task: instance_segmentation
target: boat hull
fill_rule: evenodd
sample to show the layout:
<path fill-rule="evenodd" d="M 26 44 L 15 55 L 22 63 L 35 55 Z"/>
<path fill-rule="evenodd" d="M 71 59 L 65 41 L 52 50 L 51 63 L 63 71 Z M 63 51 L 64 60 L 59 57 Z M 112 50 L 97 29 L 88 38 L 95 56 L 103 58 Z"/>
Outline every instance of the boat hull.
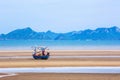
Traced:
<path fill-rule="evenodd" d="M 34 59 L 44 59 L 44 60 L 48 59 L 50 55 L 49 54 L 48 52 L 47 55 L 38 56 L 34 55 L 33 56 Z"/>

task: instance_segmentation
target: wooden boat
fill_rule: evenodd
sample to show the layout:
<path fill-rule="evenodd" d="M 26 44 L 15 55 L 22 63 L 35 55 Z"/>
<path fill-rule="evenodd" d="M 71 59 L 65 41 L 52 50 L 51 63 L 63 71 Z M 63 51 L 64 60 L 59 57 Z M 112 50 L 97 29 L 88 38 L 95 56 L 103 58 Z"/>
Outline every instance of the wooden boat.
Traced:
<path fill-rule="evenodd" d="M 47 55 L 33 55 L 33 58 L 36 59 L 44 59 L 44 60 L 48 59 L 50 55 L 49 56 L 49 52 L 47 52 Z"/>
<path fill-rule="evenodd" d="M 46 51 L 44 51 L 48 48 L 46 47 L 47 48 L 39 47 L 34 47 L 34 51 L 32 55 L 34 59 L 39 60 L 37 59 L 42 59 L 47 60 L 50 56 L 50 52 Z"/>

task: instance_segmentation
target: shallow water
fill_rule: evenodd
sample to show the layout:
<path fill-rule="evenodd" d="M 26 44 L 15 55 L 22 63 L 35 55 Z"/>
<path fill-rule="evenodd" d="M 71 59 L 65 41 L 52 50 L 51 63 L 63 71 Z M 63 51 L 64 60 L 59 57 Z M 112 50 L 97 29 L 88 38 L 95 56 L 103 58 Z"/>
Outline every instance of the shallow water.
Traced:
<path fill-rule="evenodd" d="M 120 67 L 39 67 L 37 68 L 0 68 L 0 73 L 120 73 Z"/>
<path fill-rule="evenodd" d="M 99 41 L 93 40 L 86 40 L 88 41 L 82 40 L 0 40 L 0 50 L 29 50 L 33 49 L 30 47 L 35 46 L 46 46 L 52 50 L 120 50 L 120 40 L 106 40 L 108 41 L 104 40 L 97 40 Z"/>
<path fill-rule="evenodd" d="M 18 75 L 13 73 L 12 73 L 8 73 L 10 74 L 0 75 L 0 78 L 12 76 Z"/>

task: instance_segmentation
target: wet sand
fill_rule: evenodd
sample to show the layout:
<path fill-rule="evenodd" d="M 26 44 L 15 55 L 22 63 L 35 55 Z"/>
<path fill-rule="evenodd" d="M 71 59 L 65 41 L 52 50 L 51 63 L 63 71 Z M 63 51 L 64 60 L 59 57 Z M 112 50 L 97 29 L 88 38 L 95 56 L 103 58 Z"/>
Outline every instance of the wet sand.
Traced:
<path fill-rule="evenodd" d="M 100 58 L 86 58 L 88 57 L 80 58 L 74 58 L 76 57 L 70 58 L 50 58 L 47 60 L 34 60 L 32 57 L 28 58 L 10 58 L 14 56 L 14 57 L 18 56 L 20 57 L 31 56 L 32 52 L 33 51 L 27 50 L 29 51 L 0 51 L 0 57 L 9 57 L 7 58 L 0 58 L 0 68 L 12 68 L 29 67 L 68 67 L 66 66 L 74 67 L 91 66 L 109 66 L 107 67 L 112 66 L 117 67 L 115 66 L 120 66 L 120 58 L 104 58 L 106 57 Z M 0 80 L 35 80 L 33 79 L 38 80 L 89 80 L 119 80 L 120 78 L 120 74 L 77 74 L 73 73 L 69 74 L 65 73 L 56 73 L 58 74 L 50 73 L 42 73 L 44 74 L 38 73 L 22 73 L 15 76 L 12 76 L 8 77 L 0 78 Z M 52 50 L 54 51 L 50 51 L 52 57 L 53 56 L 120 56 L 120 52 L 119 50 L 115 51 L 110 51 L 105 50 L 107 51 L 102 50 L 102 51 L 97 50 L 91 51 L 83 51 L 63 50 L 64 51 L 56 50 Z"/>
<path fill-rule="evenodd" d="M 101 56 L 99 55 L 103 56 L 107 55 L 108 56 L 113 56 L 117 55 L 118 56 L 119 55 L 120 57 L 120 50 L 49 50 L 51 56 L 86 56 L 84 55 L 89 56 Z M 33 51 L 31 50 L 10 50 L 12 51 L 8 50 L 6 51 L 4 50 L 0 50 L 0 56 L 31 56 L 31 55 Z"/>
<path fill-rule="evenodd" d="M 42 60 L 27 59 L 4 59 L 0 60 L 0 68 L 16 67 L 63 67 L 67 66 L 65 67 L 70 66 L 75 66 L 73 67 L 78 66 L 120 66 L 120 59 L 115 59 L 117 58 L 112 59 L 114 58 L 110 59 L 111 58 L 107 59 L 103 59 L 99 58 L 101 59 L 56 59 Z"/>
<path fill-rule="evenodd" d="M 120 74 L 85 74 L 71 73 L 73 74 L 69 73 L 68 74 L 62 73 L 33 73 L 35 74 L 31 73 L 25 73 L 23 74 L 17 74 L 16 76 L 12 76 L 8 77 L 0 78 L 0 80 L 119 80 L 120 78 Z"/>
<path fill-rule="evenodd" d="M 95 58 L 96 57 L 90 58 L 86 57 L 82 58 L 70 57 L 72 58 L 56 58 L 52 57 L 48 59 L 49 60 L 34 60 L 31 55 L 32 55 L 32 51 L 0 51 L 0 68 L 22 67 L 62 67 L 66 66 L 64 67 L 71 66 L 78 66 L 76 67 L 81 66 L 120 66 L 120 57 L 116 57 L 106 58 L 107 57 Z M 67 50 L 61 51 L 57 50 L 55 51 L 50 51 L 51 55 L 52 56 L 62 56 L 60 57 L 65 56 L 120 56 L 120 51 L 97 51 L 99 50 L 93 51 L 73 51 Z M 25 57 L 30 56 L 27 58 L 10 58 L 14 56 L 15 57 Z M 6 57 L 8 58 L 3 58 L 1 57 Z"/>

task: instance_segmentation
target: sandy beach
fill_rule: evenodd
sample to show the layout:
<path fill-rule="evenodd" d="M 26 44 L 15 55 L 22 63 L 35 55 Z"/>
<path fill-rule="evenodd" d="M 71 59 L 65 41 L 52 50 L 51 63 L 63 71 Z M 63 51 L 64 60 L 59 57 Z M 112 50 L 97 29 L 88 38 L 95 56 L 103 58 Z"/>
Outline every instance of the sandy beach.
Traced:
<path fill-rule="evenodd" d="M 84 51 L 80 50 L 81 51 L 77 50 L 73 51 L 73 50 L 50 50 L 51 56 L 48 60 L 34 60 L 31 55 L 32 55 L 32 51 L 28 50 L 24 51 L 18 50 L 20 51 L 0 51 L 0 68 L 14 68 L 31 67 L 70 67 L 68 66 L 74 67 L 91 66 L 97 67 L 98 66 L 112 66 L 116 67 L 120 66 L 120 58 L 118 57 L 117 58 L 115 57 L 108 58 L 104 57 L 96 58 L 95 57 L 91 58 L 86 57 L 82 58 L 71 57 L 69 58 L 57 58 L 53 56 L 57 56 L 90 56 L 120 56 L 120 51 L 118 50 L 99 50 Z M 0 78 L 0 80 L 34 80 L 34 79 L 39 80 L 58 80 L 89 80 L 87 79 L 94 80 L 119 80 L 120 78 L 120 74 L 85 74 L 73 73 L 69 74 L 65 73 L 56 73 L 58 74 L 52 73 L 22 73 L 14 76 L 4 77 L 5 78 Z M 20 58 L 22 57 L 27 57 L 25 58 Z M 5 75 L 1 73 L 0 75 Z"/>
<path fill-rule="evenodd" d="M 32 55 L 32 51 L 0 51 L 0 68 L 18 67 L 54 67 L 71 66 L 120 66 L 120 59 L 119 57 L 115 58 L 117 57 L 109 58 L 104 57 L 98 58 L 86 58 L 88 57 L 80 58 L 73 57 L 69 58 L 56 58 L 53 56 L 62 56 L 60 57 L 65 56 L 120 56 L 120 51 L 97 51 L 99 50 L 93 51 L 72 51 L 68 50 L 64 51 L 57 50 L 55 51 L 50 51 L 51 55 L 51 57 L 47 60 L 34 60 L 31 55 Z M 11 58 L 13 57 L 19 57 L 17 58 Z M 22 58 L 20 57 L 25 57 L 26 56 L 26 58 Z M 6 58 L 4 60 L 4 57 L 8 57 Z M 30 57 L 27 58 L 27 56 L 28 56 Z"/>

